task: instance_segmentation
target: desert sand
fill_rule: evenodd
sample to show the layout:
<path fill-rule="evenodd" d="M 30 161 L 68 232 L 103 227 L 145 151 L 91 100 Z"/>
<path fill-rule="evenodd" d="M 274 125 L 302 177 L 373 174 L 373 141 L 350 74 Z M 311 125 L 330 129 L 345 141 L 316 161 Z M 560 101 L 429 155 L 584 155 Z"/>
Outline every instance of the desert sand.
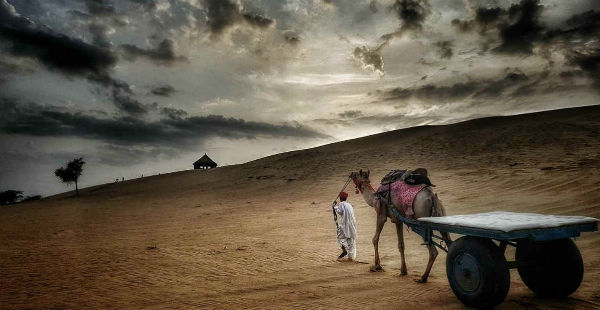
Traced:
<path fill-rule="evenodd" d="M 481 119 L 445 126 L 426 126 L 394 131 L 310 149 L 279 154 L 239 165 L 228 166 L 206 171 L 191 170 L 86 188 L 78 199 L 70 192 L 34 202 L 0 207 L 0 308 L 131 309 L 185 308 L 222 309 L 258 308 L 269 309 L 465 309 L 452 293 L 445 274 L 445 253 L 440 251 L 428 283 L 419 284 L 412 281 L 424 271 L 428 252 L 416 234 L 405 233 L 408 276 L 400 276 L 400 262 L 394 225 L 388 221 L 380 240 L 380 250 L 384 272 L 369 273 L 374 254 L 371 242 L 375 227 L 375 213 L 351 187 L 349 201 L 354 205 L 358 226 L 357 263 L 337 261 L 338 251 L 330 204 L 351 171 L 370 169 L 374 184 L 390 169 L 426 167 L 449 215 L 503 210 L 508 211 L 600 217 L 600 107 L 596 106 L 513 116 Z M 584 258 L 585 275 L 580 289 L 567 299 L 544 299 L 536 297 L 521 281 L 516 270 L 511 270 L 511 289 L 506 299 L 497 309 L 600 309 L 600 232 L 583 234 L 575 240 Z"/>

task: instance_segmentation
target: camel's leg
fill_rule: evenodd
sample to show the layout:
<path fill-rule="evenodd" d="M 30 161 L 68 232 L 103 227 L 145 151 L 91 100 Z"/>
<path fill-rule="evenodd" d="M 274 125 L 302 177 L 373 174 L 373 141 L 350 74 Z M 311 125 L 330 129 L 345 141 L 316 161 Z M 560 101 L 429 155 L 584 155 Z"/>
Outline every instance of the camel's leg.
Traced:
<path fill-rule="evenodd" d="M 380 264 L 380 259 L 378 251 L 378 244 L 380 235 L 386 221 L 387 220 L 384 212 L 381 212 L 377 219 L 377 225 L 375 234 L 372 240 L 374 246 L 375 254 L 375 264 L 371 267 L 371 271 L 379 271 L 383 270 Z"/>
<path fill-rule="evenodd" d="M 401 258 L 401 275 L 407 275 L 407 269 L 405 261 L 404 245 L 403 234 L 403 224 L 402 222 L 398 222 L 397 221 L 396 226 L 398 241 L 398 247 L 400 252 Z"/>
<path fill-rule="evenodd" d="M 427 282 L 427 280 L 434 262 L 438 254 L 438 252 L 434 245 L 428 245 L 429 255 L 429 260 L 426 269 L 424 273 L 421 277 L 420 279 L 415 279 L 415 281 L 419 283 L 423 283 Z"/>

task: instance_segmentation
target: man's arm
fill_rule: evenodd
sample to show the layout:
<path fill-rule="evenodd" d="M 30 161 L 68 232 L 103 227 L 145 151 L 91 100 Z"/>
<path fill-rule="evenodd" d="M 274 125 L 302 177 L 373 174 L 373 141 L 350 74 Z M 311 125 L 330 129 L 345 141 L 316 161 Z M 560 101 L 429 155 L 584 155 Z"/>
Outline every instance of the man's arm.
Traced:
<path fill-rule="evenodd" d="M 344 211 L 344 209 L 341 205 L 341 203 L 338 203 L 338 204 L 334 206 L 334 208 L 335 212 L 341 215 L 343 215 Z"/>

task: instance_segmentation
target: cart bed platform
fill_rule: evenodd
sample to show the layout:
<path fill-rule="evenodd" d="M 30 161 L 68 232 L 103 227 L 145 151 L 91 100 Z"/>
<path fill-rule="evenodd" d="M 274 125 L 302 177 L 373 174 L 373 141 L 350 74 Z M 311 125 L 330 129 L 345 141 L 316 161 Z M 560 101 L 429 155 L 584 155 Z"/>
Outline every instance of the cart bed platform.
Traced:
<path fill-rule="evenodd" d="M 446 232 L 494 239 L 499 240 L 510 240 L 526 238 L 538 241 L 552 240 L 579 236 L 581 232 L 585 232 L 596 231 L 598 219 L 590 217 L 578 216 L 563 216 L 497 211 L 493 212 L 474 214 L 437 217 L 426 217 L 418 219 L 419 225 L 424 226 L 429 230 L 436 230 L 442 232 Z"/>

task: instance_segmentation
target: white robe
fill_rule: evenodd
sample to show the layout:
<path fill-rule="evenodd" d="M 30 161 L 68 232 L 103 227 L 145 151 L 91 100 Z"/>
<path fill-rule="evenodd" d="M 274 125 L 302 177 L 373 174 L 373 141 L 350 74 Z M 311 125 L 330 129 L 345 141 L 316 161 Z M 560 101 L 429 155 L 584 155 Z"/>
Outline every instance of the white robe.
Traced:
<path fill-rule="evenodd" d="M 353 208 L 351 204 L 343 200 L 334 207 L 335 211 L 338 215 L 338 224 L 341 232 L 344 236 L 346 238 L 352 239 L 356 238 L 356 221 L 354 215 Z"/>

